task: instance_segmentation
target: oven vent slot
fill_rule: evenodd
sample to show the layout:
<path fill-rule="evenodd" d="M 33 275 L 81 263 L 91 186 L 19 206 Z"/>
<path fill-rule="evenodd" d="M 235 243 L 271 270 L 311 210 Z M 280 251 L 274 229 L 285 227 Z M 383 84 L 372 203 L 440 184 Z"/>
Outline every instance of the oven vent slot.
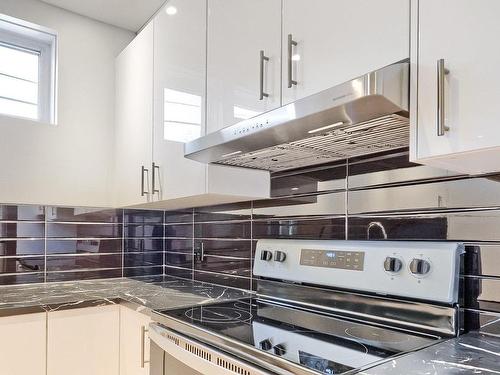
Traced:
<path fill-rule="evenodd" d="M 179 346 L 179 338 L 178 338 L 167 333 L 166 335 L 167 339 L 168 339 L 172 342 L 177 346 Z"/>
<path fill-rule="evenodd" d="M 212 361 L 212 357 L 210 353 L 194 345 L 187 343 L 185 343 L 185 350 L 186 350 L 195 355 L 208 361 Z"/>
<path fill-rule="evenodd" d="M 252 373 L 251 372 L 236 364 L 222 358 L 218 357 L 216 362 L 218 366 L 230 371 L 231 371 L 237 374 L 244 375 L 252 375 Z"/>

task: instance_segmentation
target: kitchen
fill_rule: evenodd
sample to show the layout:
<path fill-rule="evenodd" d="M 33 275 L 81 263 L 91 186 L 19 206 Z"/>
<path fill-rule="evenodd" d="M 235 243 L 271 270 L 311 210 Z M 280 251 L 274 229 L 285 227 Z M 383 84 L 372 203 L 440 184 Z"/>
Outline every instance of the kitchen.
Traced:
<path fill-rule="evenodd" d="M 44 374 L 144 375 L 211 374 L 435 374 L 500 373 L 500 271 L 500 149 L 497 68 L 500 57 L 490 40 L 500 29 L 496 17 L 500 4 L 492 0 L 106 0 L 0 0 L 0 365 L 0 375 Z"/>

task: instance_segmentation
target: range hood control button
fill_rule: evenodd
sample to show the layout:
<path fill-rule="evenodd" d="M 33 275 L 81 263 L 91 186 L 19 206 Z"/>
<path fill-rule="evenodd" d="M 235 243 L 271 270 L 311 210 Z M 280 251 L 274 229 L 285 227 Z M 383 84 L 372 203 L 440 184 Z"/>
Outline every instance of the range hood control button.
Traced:
<path fill-rule="evenodd" d="M 282 355 L 286 354 L 286 348 L 284 344 L 279 344 L 275 346 L 274 347 L 274 354 L 280 356 L 284 356 Z"/>
<path fill-rule="evenodd" d="M 431 267 L 429 262 L 425 260 L 421 259 L 413 259 L 410 264 L 410 272 L 416 275 L 424 275 L 430 272 Z"/>
<path fill-rule="evenodd" d="M 259 343 L 260 350 L 261 349 L 265 351 L 268 351 L 273 348 L 271 341 L 268 339 L 266 339 L 262 341 Z"/>
<path fill-rule="evenodd" d="M 270 251 L 265 250 L 261 251 L 260 259 L 264 261 L 268 261 L 272 260 L 272 252 Z"/>
<path fill-rule="evenodd" d="M 286 258 L 286 253 L 281 251 L 275 251 L 274 254 L 274 260 L 277 262 L 284 262 Z"/>
<path fill-rule="evenodd" d="M 385 271 L 395 273 L 399 272 L 402 268 L 402 262 L 400 259 L 393 257 L 387 257 L 384 262 L 384 267 Z"/>

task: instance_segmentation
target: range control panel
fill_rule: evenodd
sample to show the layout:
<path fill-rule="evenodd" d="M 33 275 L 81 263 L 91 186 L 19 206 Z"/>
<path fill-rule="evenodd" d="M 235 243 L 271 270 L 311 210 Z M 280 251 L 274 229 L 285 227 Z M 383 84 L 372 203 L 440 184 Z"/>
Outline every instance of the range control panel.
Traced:
<path fill-rule="evenodd" d="M 337 250 L 301 249 L 300 256 L 300 265 L 315 267 L 320 267 L 344 269 L 362 271 L 364 263 L 364 251 L 343 251 Z"/>
<path fill-rule="evenodd" d="M 275 279 L 368 292 L 384 295 L 397 296 L 455 304 L 458 299 L 458 288 L 460 255 L 463 251 L 463 244 L 454 242 L 392 241 L 346 241 L 324 240 L 278 240 L 267 239 L 258 241 L 253 271 L 254 275 Z"/>

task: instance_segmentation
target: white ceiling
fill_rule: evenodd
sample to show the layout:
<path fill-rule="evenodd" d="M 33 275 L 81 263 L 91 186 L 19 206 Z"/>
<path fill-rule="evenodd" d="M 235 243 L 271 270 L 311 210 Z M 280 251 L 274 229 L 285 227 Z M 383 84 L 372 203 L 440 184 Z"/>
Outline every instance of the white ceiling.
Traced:
<path fill-rule="evenodd" d="M 165 0 L 40 0 L 42 1 L 91 18 L 132 31 L 137 32 L 156 11 L 161 7 Z"/>

